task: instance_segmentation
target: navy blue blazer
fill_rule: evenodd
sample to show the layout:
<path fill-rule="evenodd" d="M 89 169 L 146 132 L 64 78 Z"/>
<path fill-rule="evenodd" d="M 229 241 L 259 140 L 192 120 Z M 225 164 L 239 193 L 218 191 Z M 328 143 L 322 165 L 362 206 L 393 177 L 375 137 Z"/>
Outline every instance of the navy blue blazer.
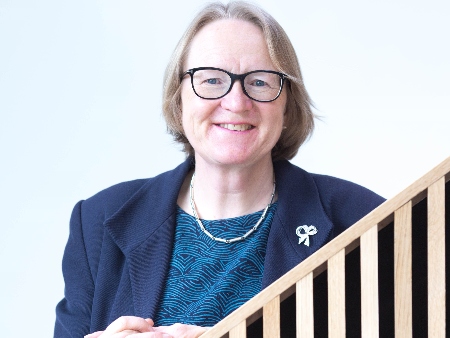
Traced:
<path fill-rule="evenodd" d="M 75 206 L 71 217 L 69 238 L 65 249 L 62 266 L 65 283 L 65 296 L 57 306 L 54 337 L 81 337 L 87 333 L 105 329 L 112 321 L 123 315 L 132 315 L 148 318 L 153 318 L 163 291 L 171 257 L 176 220 L 176 210 L 178 194 L 185 177 L 194 164 L 191 158 L 176 168 L 153 178 L 121 183 L 104 190 Z M 274 166 L 278 195 L 278 204 L 269 235 L 263 273 L 263 288 L 265 288 L 384 201 L 380 196 L 354 183 L 327 176 L 311 174 L 285 161 L 276 161 Z M 300 242 L 295 230 L 302 225 L 315 225 L 318 234 L 309 237 L 309 247 Z"/>

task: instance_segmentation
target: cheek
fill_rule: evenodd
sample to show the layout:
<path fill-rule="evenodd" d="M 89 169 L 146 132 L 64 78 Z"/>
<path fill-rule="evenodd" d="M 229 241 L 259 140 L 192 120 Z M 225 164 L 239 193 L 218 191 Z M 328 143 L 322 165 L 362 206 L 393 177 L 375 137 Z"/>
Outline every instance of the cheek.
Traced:
<path fill-rule="evenodd" d="M 195 95 L 190 87 L 186 86 L 182 89 L 181 96 L 181 121 L 182 125 L 185 135 L 189 138 L 196 137 L 201 133 L 201 129 L 204 127 L 203 121 L 204 123 L 209 115 L 208 112 L 208 105 L 209 101 L 201 99 Z"/>
<path fill-rule="evenodd" d="M 279 100 L 280 99 L 283 99 L 278 103 L 280 103 L 279 108 L 276 110 L 278 111 L 277 116 L 277 125 L 280 124 L 282 128 L 285 126 L 285 123 L 287 119 L 286 112 L 286 110 L 287 102 L 285 94 L 284 96 L 280 96 Z"/>
<path fill-rule="evenodd" d="M 180 94 L 181 102 L 180 106 L 181 110 L 181 114 L 184 115 L 184 112 L 188 109 L 189 103 L 192 99 L 191 95 L 192 90 L 190 91 L 189 92 L 189 87 L 186 82 L 183 82 L 181 86 L 181 92 Z"/>
<path fill-rule="evenodd" d="M 287 98 L 285 92 L 284 95 L 280 98 L 284 99 L 281 102 L 281 122 L 282 127 L 283 129 L 287 122 L 287 117 L 286 113 L 287 109 Z"/>
<path fill-rule="evenodd" d="M 193 94 L 195 95 L 190 88 L 191 87 L 187 83 L 182 85 L 181 92 L 181 106 L 180 104 L 181 112 L 181 122 L 184 129 L 186 133 L 190 127 L 192 118 L 192 112 L 196 110 L 193 106 L 193 102 L 195 101 Z"/>

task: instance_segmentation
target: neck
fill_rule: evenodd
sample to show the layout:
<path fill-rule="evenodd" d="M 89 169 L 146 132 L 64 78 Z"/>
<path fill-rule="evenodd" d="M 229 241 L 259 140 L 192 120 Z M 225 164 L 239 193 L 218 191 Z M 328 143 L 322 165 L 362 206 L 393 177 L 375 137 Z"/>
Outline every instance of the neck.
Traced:
<path fill-rule="evenodd" d="M 198 216 L 204 219 L 220 219 L 240 216 L 258 211 L 264 209 L 270 201 L 274 185 L 273 180 L 273 166 L 271 160 L 250 167 L 236 166 L 231 166 L 227 167 L 210 165 L 201 160 L 196 162 L 194 186 L 194 195 Z M 182 209 L 191 214 L 192 214 L 189 201 L 189 186 L 193 171 L 186 178 L 182 189 L 179 196 L 178 203 Z"/>

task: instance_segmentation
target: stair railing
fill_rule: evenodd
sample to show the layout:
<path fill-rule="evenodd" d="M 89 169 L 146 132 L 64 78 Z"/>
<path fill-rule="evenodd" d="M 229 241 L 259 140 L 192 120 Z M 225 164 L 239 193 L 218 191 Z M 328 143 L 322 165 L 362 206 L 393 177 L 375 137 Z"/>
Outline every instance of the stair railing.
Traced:
<path fill-rule="evenodd" d="M 314 337 L 313 278 L 327 269 L 328 283 L 328 337 L 346 337 L 345 298 L 345 255 L 360 246 L 361 306 L 361 337 L 379 337 L 378 260 L 378 232 L 389 224 L 394 226 L 394 273 L 395 335 L 399 337 L 412 337 L 412 239 L 412 207 L 427 198 L 427 233 L 423 240 L 428 241 L 427 249 L 428 337 L 446 337 L 446 305 L 445 216 L 446 184 L 450 179 L 450 157 L 399 194 L 384 203 L 360 220 L 347 230 L 291 270 L 202 335 L 202 338 L 216 338 L 220 337 L 239 338 L 247 338 L 246 327 L 262 316 L 263 318 L 263 338 L 280 338 L 280 302 L 295 293 L 296 301 L 296 319 L 297 337 L 305 338 Z"/>

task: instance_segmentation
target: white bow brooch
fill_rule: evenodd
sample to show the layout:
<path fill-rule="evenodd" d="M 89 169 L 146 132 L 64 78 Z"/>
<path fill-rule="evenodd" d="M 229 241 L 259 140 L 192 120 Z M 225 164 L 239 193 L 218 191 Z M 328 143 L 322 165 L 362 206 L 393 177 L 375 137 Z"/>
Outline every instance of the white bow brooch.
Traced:
<path fill-rule="evenodd" d="M 305 245 L 309 247 L 310 242 L 309 240 L 309 236 L 315 235 L 318 231 L 316 227 L 312 225 L 311 226 L 305 225 L 303 225 L 296 228 L 296 234 L 299 238 L 299 240 L 298 244 L 301 244 L 303 241 Z"/>

